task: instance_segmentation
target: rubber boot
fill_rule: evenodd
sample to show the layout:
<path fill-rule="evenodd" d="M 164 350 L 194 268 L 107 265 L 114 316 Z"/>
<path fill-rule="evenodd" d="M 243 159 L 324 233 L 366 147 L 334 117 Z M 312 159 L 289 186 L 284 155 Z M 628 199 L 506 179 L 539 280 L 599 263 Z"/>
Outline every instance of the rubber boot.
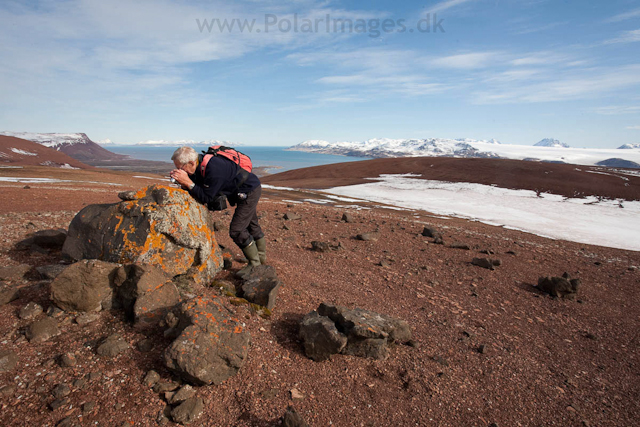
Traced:
<path fill-rule="evenodd" d="M 235 274 L 239 277 L 242 277 L 250 273 L 253 267 L 261 265 L 258 252 L 258 249 L 255 241 L 252 241 L 249 245 L 242 249 L 243 252 L 249 263 Z"/>
<path fill-rule="evenodd" d="M 260 261 L 261 264 L 264 265 L 266 264 L 266 241 L 264 237 L 261 238 L 255 241 L 255 243 L 257 248 Z"/>

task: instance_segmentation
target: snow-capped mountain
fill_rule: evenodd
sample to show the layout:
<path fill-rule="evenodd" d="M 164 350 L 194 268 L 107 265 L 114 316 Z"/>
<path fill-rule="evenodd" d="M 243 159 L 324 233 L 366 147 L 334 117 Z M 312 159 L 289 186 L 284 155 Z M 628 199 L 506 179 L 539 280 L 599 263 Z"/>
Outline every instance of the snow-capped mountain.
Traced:
<path fill-rule="evenodd" d="M 534 144 L 534 146 L 543 147 L 554 147 L 571 148 L 568 144 L 560 142 L 561 141 L 551 138 L 545 138 L 538 142 L 538 143 Z"/>
<path fill-rule="evenodd" d="M 631 162 L 619 167 L 631 167 L 635 164 L 640 164 L 640 150 L 569 148 L 559 149 L 555 146 L 531 146 L 508 144 L 501 144 L 494 140 L 484 141 L 469 139 L 450 139 L 430 138 L 428 139 L 375 139 L 359 142 L 337 142 L 333 143 L 320 140 L 308 140 L 289 148 L 289 150 L 351 156 L 379 158 L 384 157 L 467 157 L 496 158 L 578 164 L 583 165 L 609 164 L 621 164 L 620 160 Z"/>
<path fill-rule="evenodd" d="M 640 143 L 634 143 L 636 144 L 628 143 L 630 144 L 625 144 L 617 148 L 620 149 L 640 149 Z"/>
<path fill-rule="evenodd" d="M 67 145 L 86 144 L 92 142 L 85 133 L 43 133 L 21 132 L 12 132 L 4 131 L 0 133 L 2 135 L 15 137 L 32 141 L 53 149 L 59 150 L 62 146 Z"/>
<path fill-rule="evenodd" d="M 148 140 L 144 141 L 141 141 L 133 145 L 144 146 L 180 146 L 185 145 L 189 146 L 200 145 L 205 145 L 210 146 L 219 145 L 230 146 L 234 147 L 244 145 L 241 143 L 227 141 L 213 140 L 196 141 L 194 140 L 177 140 L 173 141 L 163 140 Z"/>
<path fill-rule="evenodd" d="M 89 164 L 94 161 L 107 161 L 127 159 L 129 157 L 111 152 L 92 141 L 85 133 L 43 133 L 21 132 L 14 132 L 0 131 L 0 135 L 10 136 L 38 143 L 42 145 L 62 152 L 73 158 Z"/>
<path fill-rule="evenodd" d="M 468 139 L 441 139 L 437 138 L 421 139 L 396 139 L 380 138 L 372 139 L 362 142 L 340 142 L 332 143 L 320 140 L 307 140 L 288 149 L 294 151 L 301 151 L 352 156 L 381 158 L 386 157 L 435 156 L 458 157 L 499 157 L 489 152 L 481 152 L 470 144 L 479 142 L 500 145 L 498 141 L 494 140 L 486 141 L 479 141 Z"/>

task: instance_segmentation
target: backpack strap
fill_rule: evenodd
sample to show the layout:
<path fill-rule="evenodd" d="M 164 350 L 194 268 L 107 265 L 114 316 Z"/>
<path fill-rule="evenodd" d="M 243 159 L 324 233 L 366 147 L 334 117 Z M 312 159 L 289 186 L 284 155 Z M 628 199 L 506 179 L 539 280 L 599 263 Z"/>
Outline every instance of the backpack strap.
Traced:
<path fill-rule="evenodd" d="M 204 179 L 206 167 L 211 158 L 215 155 L 213 154 L 204 154 L 200 163 L 200 167 L 201 175 Z"/>

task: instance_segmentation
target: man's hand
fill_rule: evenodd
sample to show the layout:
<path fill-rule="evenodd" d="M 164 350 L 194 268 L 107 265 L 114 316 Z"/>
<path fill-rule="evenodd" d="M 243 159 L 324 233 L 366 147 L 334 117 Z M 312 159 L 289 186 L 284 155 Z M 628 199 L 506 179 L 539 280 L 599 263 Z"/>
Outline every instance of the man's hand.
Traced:
<path fill-rule="evenodd" d="M 189 177 L 187 173 L 184 171 L 180 169 L 175 169 L 170 172 L 170 177 L 174 178 L 184 189 L 188 189 L 192 186 L 193 182 Z"/>

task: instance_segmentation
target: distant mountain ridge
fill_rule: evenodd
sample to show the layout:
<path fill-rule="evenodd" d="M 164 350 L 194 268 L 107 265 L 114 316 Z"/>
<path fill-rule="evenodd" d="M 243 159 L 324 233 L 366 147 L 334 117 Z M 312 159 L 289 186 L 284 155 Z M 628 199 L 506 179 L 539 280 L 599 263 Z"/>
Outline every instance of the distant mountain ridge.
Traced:
<path fill-rule="evenodd" d="M 497 140 L 481 141 L 469 139 L 442 139 L 438 138 L 418 139 L 398 139 L 378 138 L 360 142 L 340 142 L 332 143 L 320 140 L 308 140 L 289 148 L 289 150 L 341 155 L 378 158 L 415 156 L 450 157 L 495 157 L 500 157 L 490 152 L 483 152 L 473 147 L 470 143 L 500 144 Z"/>
<path fill-rule="evenodd" d="M 602 162 L 620 165 L 624 164 L 629 165 L 620 167 L 633 167 L 640 162 L 640 150 L 632 150 L 577 148 L 568 147 L 556 140 L 550 139 L 543 140 L 534 146 L 528 145 L 503 144 L 494 139 L 490 140 L 429 138 L 425 139 L 393 139 L 380 138 L 357 142 L 331 142 L 320 140 L 309 140 L 288 148 L 288 150 L 337 155 L 379 158 L 402 157 L 447 157 L 470 158 L 494 158 L 588 165 L 596 165 Z"/>
<path fill-rule="evenodd" d="M 558 140 L 551 138 L 545 138 L 538 142 L 538 143 L 534 144 L 534 146 L 543 147 L 554 147 L 571 148 L 568 144 L 561 142 Z"/>
<path fill-rule="evenodd" d="M 12 132 L 2 131 L 0 135 L 10 136 L 27 140 L 38 143 L 46 147 L 62 152 L 75 159 L 91 165 L 94 161 L 116 161 L 128 159 L 128 156 L 117 154 L 107 150 L 93 141 L 84 133 L 43 133 L 21 132 Z"/>
<path fill-rule="evenodd" d="M 630 144 L 625 144 L 617 148 L 620 149 L 640 149 L 640 143 L 634 143 L 636 144 L 628 143 Z"/>
<path fill-rule="evenodd" d="M 65 169 L 87 169 L 89 166 L 62 152 L 32 141 L 10 136 L 0 135 L 0 163 L 19 166 L 44 166 L 57 167 Z"/>

